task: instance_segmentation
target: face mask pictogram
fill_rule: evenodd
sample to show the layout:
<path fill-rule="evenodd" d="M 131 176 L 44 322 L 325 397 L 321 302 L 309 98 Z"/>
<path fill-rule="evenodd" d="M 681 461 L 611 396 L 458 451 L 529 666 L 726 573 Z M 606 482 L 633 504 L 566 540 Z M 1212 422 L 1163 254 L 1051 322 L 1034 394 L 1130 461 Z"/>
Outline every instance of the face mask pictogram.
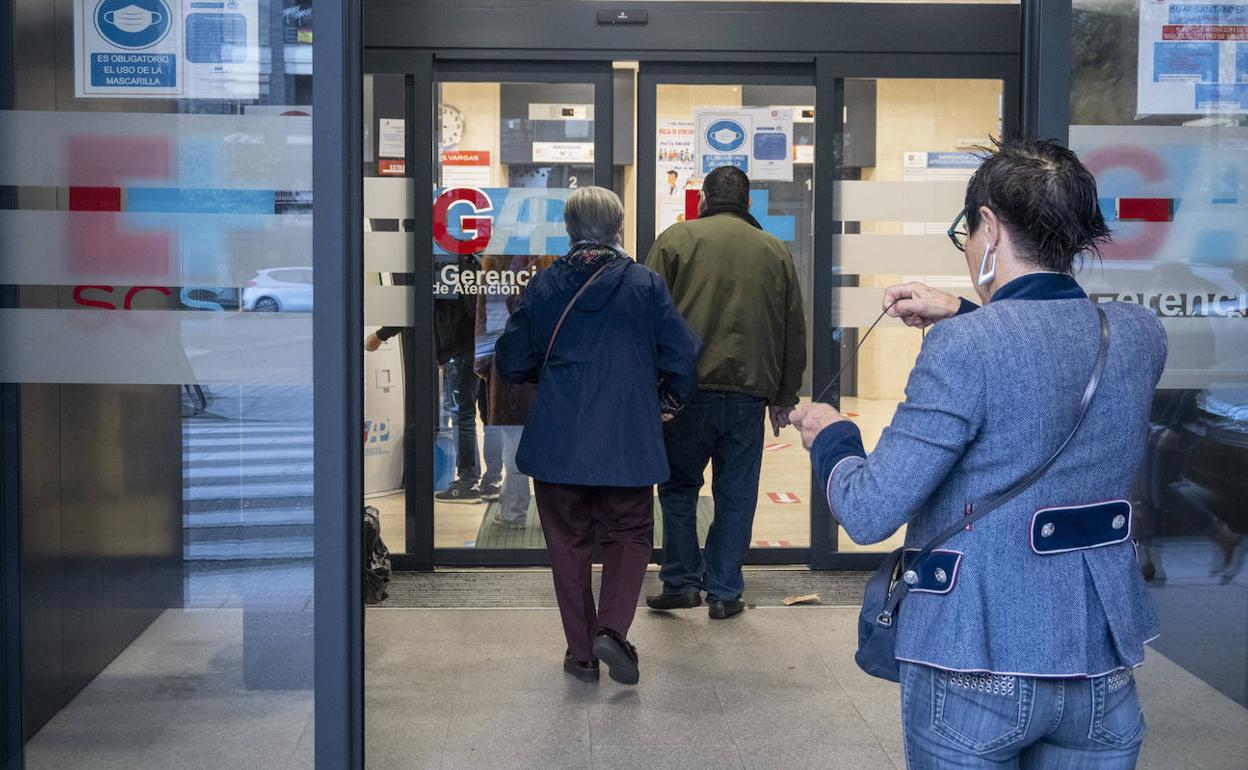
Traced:
<path fill-rule="evenodd" d="M 152 26 L 161 23 L 162 15 L 158 12 L 151 11 L 132 4 L 121 9 L 106 12 L 103 16 L 105 22 L 114 26 L 126 33 L 135 34 L 142 32 Z"/>

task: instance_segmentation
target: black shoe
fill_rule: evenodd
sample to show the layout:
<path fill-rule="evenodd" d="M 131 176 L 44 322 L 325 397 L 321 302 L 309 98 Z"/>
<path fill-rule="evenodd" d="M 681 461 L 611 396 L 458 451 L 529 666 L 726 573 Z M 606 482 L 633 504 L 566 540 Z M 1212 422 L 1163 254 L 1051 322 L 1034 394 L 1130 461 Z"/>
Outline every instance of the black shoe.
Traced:
<path fill-rule="evenodd" d="M 647 597 L 646 602 L 648 607 L 655 610 L 668 610 L 699 607 L 702 603 L 701 592 L 695 589 L 674 593 L 664 592 L 660 594 Z"/>
<path fill-rule="evenodd" d="M 739 600 L 712 600 L 708 602 L 709 607 L 708 614 L 711 619 L 722 620 L 741 613 L 745 608 L 744 602 Z"/>
<path fill-rule="evenodd" d="M 635 647 L 613 630 L 603 628 L 596 636 L 593 645 L 593 652 L 601 661 L 606 663 L 610 677 L 617 682 L 628 685 L 636 685 L 639 680 L 638 656 Z"/>
<path fill-rule="evenodd" d="M 581 681 L 590 683 L 599 681 L 600 677 L 599 664 L 597 660 L 585 662 L 575 660 L 569 650 L 565 655 L 563 666 L 564 671 Z"/>
<path fill-rule="evenodd" d="M 501 484 L 497 482 L 492 483 L 482 483 L 480 486 L 480 495 L 483 500 L 490 502 L 499 500 L 501 493 Z"/>
<path fill-rule="evenodd" d="M 462 479 L 458 479 L 445 490 L 435 493 L 434 497 L 436 502 L 463 504 L 472 504 L 481 502 L 481 493 L 477 483 Z"/>

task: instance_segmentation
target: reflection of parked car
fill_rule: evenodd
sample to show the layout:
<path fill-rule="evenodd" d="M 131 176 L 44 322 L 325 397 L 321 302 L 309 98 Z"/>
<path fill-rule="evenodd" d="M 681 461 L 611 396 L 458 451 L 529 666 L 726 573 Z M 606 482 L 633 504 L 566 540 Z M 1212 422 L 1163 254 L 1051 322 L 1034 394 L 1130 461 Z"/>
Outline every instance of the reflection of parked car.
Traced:
<path fill-rule="evenodd" d="M 245 311 L 268 312 L 308 312 L 312 310 L 313 300 L 312 267 L 290 267 L 268 269 L 259 271 L 254 279 L 247 282 L 242 292 L 242 307 Z"/>

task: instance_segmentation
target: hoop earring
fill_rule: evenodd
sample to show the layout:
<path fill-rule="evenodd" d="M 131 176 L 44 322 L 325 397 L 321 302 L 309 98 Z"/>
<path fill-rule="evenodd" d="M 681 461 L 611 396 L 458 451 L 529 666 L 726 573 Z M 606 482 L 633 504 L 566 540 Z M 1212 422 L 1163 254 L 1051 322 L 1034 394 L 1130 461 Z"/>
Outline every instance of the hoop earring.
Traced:
<path fill-rule="evenodd" d="M 991 283 L 995 277 L 996 271 L 996 256 L 989 244 L 985 249 L 978 276 L 977 285 L 981 287 Z M 990 267 L 988 261 L 990 255 L 993 259 Z"/>

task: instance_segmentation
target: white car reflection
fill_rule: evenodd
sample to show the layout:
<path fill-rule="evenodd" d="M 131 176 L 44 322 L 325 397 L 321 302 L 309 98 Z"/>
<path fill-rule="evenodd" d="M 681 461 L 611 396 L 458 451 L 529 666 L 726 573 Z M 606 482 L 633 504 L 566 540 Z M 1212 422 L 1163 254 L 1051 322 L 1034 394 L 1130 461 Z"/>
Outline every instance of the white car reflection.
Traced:
<path fill-rule="evenodd" d="M 242 309 L 246 311 L 263 312 L 310 312 L 313 307 L 312 267 L 286 267 L 268 269 L 259 271 L 254 278 L 246 283 L 242 291 Z"/>

